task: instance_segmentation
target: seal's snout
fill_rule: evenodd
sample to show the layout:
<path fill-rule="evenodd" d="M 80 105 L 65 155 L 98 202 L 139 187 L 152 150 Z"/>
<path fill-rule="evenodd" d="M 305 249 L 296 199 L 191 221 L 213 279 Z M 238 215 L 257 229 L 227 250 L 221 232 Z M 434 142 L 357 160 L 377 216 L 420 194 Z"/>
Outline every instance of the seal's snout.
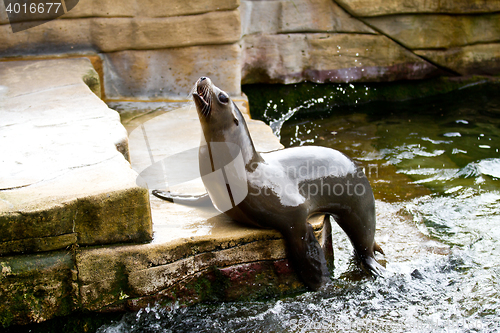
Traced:
<path fill-rule="evenodd" d="M 200 113 L 207 117 L 209 116 L 211 110 L 212 98 L 212 85 L 211 80 L 207 77 L 200 77 L 197 82 L 195 88 L 193 92 L 193 98 L 195 102 L 197 108 Z"/>

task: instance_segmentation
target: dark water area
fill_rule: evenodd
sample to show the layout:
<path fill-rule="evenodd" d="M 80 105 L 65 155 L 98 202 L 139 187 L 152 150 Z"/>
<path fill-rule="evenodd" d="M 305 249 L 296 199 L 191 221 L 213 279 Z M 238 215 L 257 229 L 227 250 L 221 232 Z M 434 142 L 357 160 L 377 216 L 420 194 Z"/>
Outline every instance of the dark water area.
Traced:
<path fill-rule="evenodd" d="M 284 116 L 273 112 L 275 103 L 270 100 L 263 116 L 286 147 L 306 145 L 322 145 L 340 150 L 363 166 L 373 188 L 377 204 L 377 239 L 386 255 L 377 257 L 387 267 L 387 276 L 375 279 L 364 274 L 354 259 L 349 241 L 337 226 L 334 231 L 335 268 L 332 285 L 319 292 L 309 292 L 284 298 L 250 302 L 202 304 L 186 308 L 175 305 L 168 309 L 152 306 L 102 325 L 97 332 L 372 332 L 495 332 L 500 330 L 500 144 L 500 86 L 492 84 L 465 89 L 442 96 L 405 102 L 368 103 L 358 107 L 332 108 L 321 113 L 302 115 L 302 111 L 323 101 L 317 99 L 290 109 Z"/>

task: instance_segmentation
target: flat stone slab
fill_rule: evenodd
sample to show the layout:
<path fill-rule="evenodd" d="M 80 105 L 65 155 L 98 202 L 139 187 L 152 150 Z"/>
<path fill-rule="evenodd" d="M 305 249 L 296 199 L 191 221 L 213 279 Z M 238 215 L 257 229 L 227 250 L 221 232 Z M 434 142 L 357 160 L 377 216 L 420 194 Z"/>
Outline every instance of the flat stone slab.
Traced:
<path fill-rule="evenodd" d="M 98 76 L 87 58 L 60 60 L 0 62 L 0 129 L 0 144 L 2 151 L 0 182 L 0 255 L 12 253 L 25 253 L 63 249 L 73 244 L 90 245 L 124 242 L 140 242 L 150 240 L 152 234 L 148 192 L 135 184 L 137 175 L 131 168 L 128 160 L 128 137 L 117 112 L 110 109 L 89 89 L 89 85 L 100 92 Z"/>

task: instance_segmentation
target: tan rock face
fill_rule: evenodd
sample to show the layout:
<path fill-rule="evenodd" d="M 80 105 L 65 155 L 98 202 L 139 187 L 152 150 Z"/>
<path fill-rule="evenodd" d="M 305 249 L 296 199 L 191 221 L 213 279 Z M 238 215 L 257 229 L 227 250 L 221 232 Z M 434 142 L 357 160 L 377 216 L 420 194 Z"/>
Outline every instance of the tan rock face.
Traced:
<path fill-rule="evenodd" d="M 64 18 L 105 17 L 165 17 L 189 15 L 204 13 L 215 11 L 233 10 L 239 7 L 239 0 L 222 0 L 210 1 L 188 0 L 171 0 L 167 1 L 159 0 L 150 1 L 130 0 L 121 1 L 107 0 L 88 0 L 84 1 L 80 1 L 76 7 L 62 17 Z"/>
<path fill-rule="evenodd" d="M 216 82 L 220 82 L 221 88 L 233 96 L 241 95 L 240 84 L 241 80 L 240 73 L 240 60 L 241 48 L 236 44 L 216 46 L 198 46 L 145 51 L 127 51 L 105 54 L 104 70 L 106 95 L 109 100 L 127 97 L 132 97 L 144 99 L 156 98 L 179 99 L 187 99 L 194 83 L 201 76 L 210 76 Z"/>
<path fill-rule="evenodd" d="M 489 14 L 487 15 L 403 15 L 384 17 L 369 18 L 365 21 L 375 27 L 385 34 L 396 40 L 411 49 L 447 48 L 472 44 L 481 43 L 500 42 L 500 14 Z"/>
<path fill-rule="evenodd" d="M 160 0 L 150 1 L 126 0 L 118 2 L 111 0 L 88 0 L 84 1 L 79 1 L 77 5 L 61 17 L 68 19 L 96 17 L 106 17 L 110 18 L 123 17 L 168 17 L 200 14 L 215 11 L 229 11 L 237 9 L 240 4 L 240 0 L 219 0 L 213 1 L 183 0 L 172 0 L 166 1 Z M 0 24 L 8 24 L 9 20 L 3 1 L 0 5 Z"/>
<path fill-rule="evenodd" d="M 500 74 L 500 43 L 492 43 L 490 44 L 482 44 L 453 48 L 446 50 L 416 50 L 415 53 L 433 62 L 442 66 L 447 67 L 463 75 L 481 74 L 486 75 L 496 75 Z"/>
<path fill-rule="evenodd" d="M 247 1 L 241 4 L 243 37 L 242 83 L 291 83 L 303 81 L 323 82 L 388 81 L 403 79 L 420 79 L 437 73 L 434 63 L 458 73 L 485 73 L 485 69 L 490 67 L 490 73 L 496 73 L 495 53 L 490 49 L 474 56 L 471 51 L 443 50 L 463 46 L 478 44 L 491 44 L 500 41 L 500 16 L 497 12 L 500 8 L 500 1 L 386 1 L 342 0 L 334 2 L 320 0 L 308 1 Z M 419 58 L 423 51 L 412 54 L 411 50 L 424 50 L 441 48 L 440 52 L 427 52 L 430 56 Z M 354 34 L 344 37 L 339 35 L 323 36 L 324 32 L 348 32 Z M 455 69 L 461 64 L 466 66 L 463 71 Z M 378 34 L 375 30 L 386 36 L 369 36 Z M 348 12 L 358 18 L 350 16 Z"/>
<path fill-rule="evenodd" d="M 0 56 L 13 56 L 22 54 L 65 53 L 71 53 L 81 50 L 104 52 L 113 52 L 123 50 L 146 49 L 155 49 L 196 45 L 205 45 L 235 43 L 240 39 L 240 16 L 238 10 L 233 10 L 178 17 L 156 18 L 89 18 L 66 20 L 54 20 L 33 28 L 13 34 L 10 25 L 0 25 L 0 34 L 2 42 L 0 46 Z M 25 23 L 14 23 L 21 25 Z"/>
<path fill-rule="evenodd" d="M 204 14 L 179 17 L 164 18 L 106 19 L 95 19 L 92 28 L 92 40 L 100 51 L 111 52 L 122 50 L 141 49 L 155 49 L 196 45 L 224 44 L 238 42 L 240 34 L 240 20 L 239 11 L 212 12 Z"/>
<path fill-rule="evenodd" d="M 376 35 L 332 34 L 282 34 L 278 35 L 262 35 L 248 36 L 244 39 L 243 48 L 244 53 L 242 75 L 242 83 L 274 82 L 285 83 L 292 83 L 306 80 L 314 82 L 388 81 L 400 79 L 414 79 L 427 77 L 436 73 L 436 68 L 408 51 L 402 48 L 384 36 Z"/>
<path fill-rule="evenodd" d="M 375 33 L 372 29 L 349 15 L 331 0 L 296 0 L 292 1 L 242 1 L 240 9 L 242 17 L 242 31 L 243 35 L 247 35 L 260 32 L 269 34 L 274 33 L 311 32 L 346 32 Z"/>
<path fill-rule="evenodd" d="M 336 2 L 351 13 L 357 16 L 375 16 L 395 14 L 416 13 L 448 13 L 453 14 L 476 13 L 487 13 L 500 11 L 500 1 L 496 0 L 430 0 L 426 1 L 406 0 L 336 0 Z"/>
<path fill-rule="evenodd" d="M 1 3 L 0 4 L 0 25 L 7 24 L 9 23 L 9 19 L 6 11 L 5 8 L 4 2 L 3 2 Z"/>

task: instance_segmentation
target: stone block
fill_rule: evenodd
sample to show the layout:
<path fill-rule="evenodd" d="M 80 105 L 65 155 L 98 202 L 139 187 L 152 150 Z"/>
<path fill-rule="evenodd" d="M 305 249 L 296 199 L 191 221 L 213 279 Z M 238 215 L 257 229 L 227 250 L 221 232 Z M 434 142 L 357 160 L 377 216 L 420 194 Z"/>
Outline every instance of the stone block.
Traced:
<path fill-rule="evenodd" d="M 500 42 L 500 14 L 488 14 L 486 15 L 405 15 L 378 17 L 365 19 L 365 21 L 385 34 L 409 48 L 416 49 L 447 48 L 471 44 L 497 42 Z"/>
<path fill-rule="evenodd" d="M 68 20 L 57 19 L 29 29 L 13 33 L 10 24 L 0 25 L 0 57 L 10 57 L 24 55 L 57 54 L 58 53 L 72 53 L 93 50 L 91 31 L 92 19 Z M 23 25 L 27 23 L 13 23 L 16 25 Z"/>
<path fill-rule="evenodd" d="M 229 220 L 224 214 L 203 222 L 210 229 L 209 233 L 193 237 L 186 224 L 170 225 L 170 230 L 178 236 L 166 242 L 138 245 L 132 245 L 92 248 L 81 248 L 77 250 L 76 260 L 81 288 L 82 310 L 98 310 L 107 307 L 118 307 L 122 306 L 135 308 L 150 301 L 169 301 L 174 293 L 180 302 L 186 302 L 188 295 L 180 296 L 178 291 L 184 288 L 188 282 L 198 284 L 216 268 L 225 268 L 224 274 L 231 281 L 230 275 L 241 265 L 259 262 L 278 262 L 286 257 L 285 244 L 279 233 L 273 230 L 265 230 L 243 226 Z M 293 288 L 284 288 L 288 290 L 303 287 L 293 272 L 284 271 L 279 269 L 282 265 L 278 263 L 272 276 L 283 274 L 283 280 L 288 280 L 292 274 Z M 321 242 L 324 229 L 322 216 L 309 220 L 316 231 L 316 236 Z M 246 281 L 228 282 L 229 291 L 244 285 Z M 249 284 L 246 289 L 253 288 L 253 295 L 263 293 L 262 289 Z M 231 300 L 235 298 L 229 295 L 219 300 Z M 171 210 L 182 209 L 178 207 L 170 207 Z M 207 294 L 217 292 L 207 290 Z"/>
<path fill-rule="evenodd" d="M 0 26 L 0 57 L 39 54 L 73 53 L 84 51 L 113 52 L 123 50 L 146 49 L 158 49 L 196 45 L 228 44 L 237 42 L 240 37 L 240 15 L 238 10 L 229 11 L 213 12 L 197 15 L 191 15 L 183 17 L 149 18 L 140 17 L 136 18 L 121 17 L 103 18 L 57 19 L 27 30 L 21 31 L 14 34 L 9 24 Z M 14 23 L 21 25 L 26 23 Z"/>
<path fill-rule="evenodd" d="M 315 0 L 311 1 L 301 0 L 296 1 L 242 1 L 240 8 L 242 19 L 242 34 L 247 35 L 258 33 L 274 34 L 279 33 L 306 32 L 346 32 L 375 33 L 373 30 L 360 21 L 352 17 L 348 14 L 331 0 Z"/>
<path fill-rule="evenodd" d="M 378 16 L 394 14 L 417 13 L 437 13 L 456 14 L 483 13 L 496 12 L 500 11 L 500 1 L 478 0 L 434 0 L 426 1 L 404 0 L 335 0 L 338 4 L 357 17 L 361 16 Z"/>
<path fill-rule="evenodd" d="M 408 51 L 384 36 L 365 34 L 282 34 L 278 35 L 256 35 L 248 36 L 243 40 L 242 84 L 261 83 L 294 83 L 304 81 L 319 82 L 350 82 L 391 81 L 403 79 L 420 79 L 437 74 L 437 68 Z"/>
<path fill-rule="evenodd" d="M 85 245 L 108 244 L 126 242 L 143 242 L 151 240 L 152 234 L 152 229 L 150 221 L 149 193 L 143 188 L 130 186 L 132 188 L 111 192 L 105 192 L 101 194 L 79 199 L 76 207 L 81 214 L 76 213 L 75 230 L 78 235 L 78 244 Z"/>
<path fill-rule="evenodd" d="M 274 260 L 286 258 L 285 247 L 283 239 L 272 240 L 256 241 L 246 244 L 241 244 L 235 247 L 218 251 L 208 252 L 202 253 L 165 265 L 153 267 L 133 272 L 129 276 L 129 282 L 132 293 L 135 297 L 150 295 L 170 287 L 184 279 L 200 271 L 206 270 L 212 266 L 225 267 L 242 263 L 252 262 L 264 260 Z"/>
<path fill-rule="evenodd" d="M 160 0 L 150 1 L 126 0 L 122 1 L 108 0 L 88 0 L 81 1 L 69 12 L 64 15 L 63 18 L 105 17 L 166 17 L 187 15 L 191 15 L 215 11 L 233 10 L 239 7 L 239 0 L 222 0 L 210 1 L 188 0 L 172 0 L 166 1 Z"/>
<path fill-rule="evenodd" d="M 500 43 L 491 43 L 489 44 L 480 44 L 461 47 L 451 48 L 447 50 L 416 50 L 415 53 L 439 65 L 450 69 L 462 75 L 470 75 L 474 74 L 487 75 L 500 75 Z"/>
<path fill-rule="evenodd" d="M 243 0 L 240 7 L 242 30 L 242 36 L 258 33 L 263 33 L 274 34 L 279 32 L 282 1 L 247 1 Z"/>
<path fill-rule="evenodd" d="M 26 252 L 29 253 L 50 251 L 56 249 L 61 249 L 68 248 L 73 245 L 77 244 L 78 235 L 75 233 L 69 233 L 67 234 L 62 234 L 58 236 L 36 237 L 19 239 L 17 240 L 9 240 L 5 242 L 0 242 L 0 253 L 22 253 Z M 17 226 L 22 225 L 22 223 L 18 223 Z M 56 233 L 61 233 L 61 231 L 57 231 Z"/>
<path fill-rule="evenodd" d="M 77 296 L 78 296 L 77 275 L 71 253 L 65 252 L 54 252 L 54 253 L 8 257 L 0 257 L 0 326 L 6 327 L 12 325 L 18 325 L 41 322 L 57 316 L 68 315 L 78 307 Z"/>
<path fill-rule="evenodd" d="M 238 42 L 240 35 L 240 17 L 238 9 L 233 11 L 213 12 L 204 14 L 163 18 L 99 18 L 93 19 L 92 32 L 92 41 L 101 52 L 113 52 L 123 50 L 158 49 L 196 45 L 226 44 Z"/>
<path fill-rule="evenodd" d="M 241 95 L 240 84 L 241 79 L 240 66 L 240 47 L 236 44 L 197 46 L 159 50 L 139 51 L 126 51 L 104 54 L 104 81 L 107 100 L 120 99 L 130 97 L 140 99 L 158 99 L 165 98 L 169 99 L 186 100 L 196 80 L 201 76 L 208 76 L 221 83 L 221 88 L 233 96 Z"/>
<path fill-rule="evenodd" d="M 373 30 L 360 21 L 354 18 L 348 14 L 333 1 L 329 0 L 307 0 L 291 1 L 282 1 L 282 5 L 280 19 L 280 32 L 286 33 L 303 32 L 339 32 L 362 33 L 375 33 Z"/>
<path fill-rule="evenodd" d="M 57 250 L 78 243 L 87 245 L 120 242 L 141 242 L 151 239 L 152 231 L 148 191 L 136 185 L 137 174 L 131 169 L 128 160 L 128 137 L 116 111 L 109 109 L 89 88 L 85 82 L 90 82 L 94 88 L 97 75 L 87 58 L 60 60 L 4 62 L 0 64 L 1 91 L 0 102 L 2 132 L 0 143 L 6 156 L 0 163 L 2 171 L 0 179 L 0 225 L 2 232 L 0 239 L 0 254 Z"/>

